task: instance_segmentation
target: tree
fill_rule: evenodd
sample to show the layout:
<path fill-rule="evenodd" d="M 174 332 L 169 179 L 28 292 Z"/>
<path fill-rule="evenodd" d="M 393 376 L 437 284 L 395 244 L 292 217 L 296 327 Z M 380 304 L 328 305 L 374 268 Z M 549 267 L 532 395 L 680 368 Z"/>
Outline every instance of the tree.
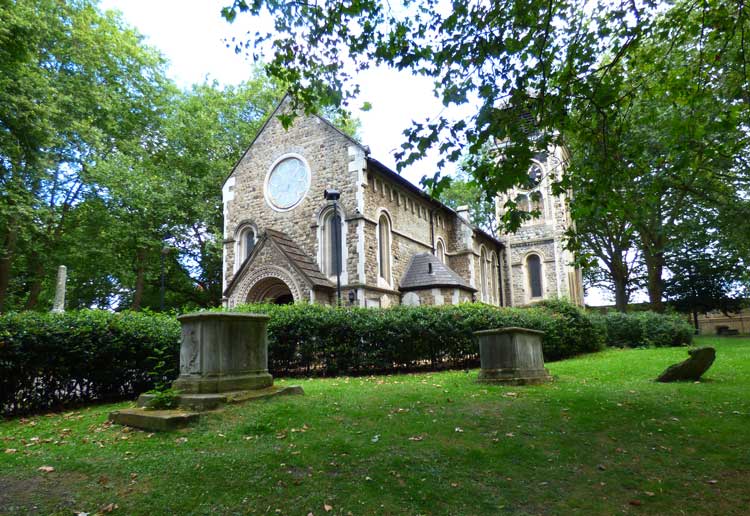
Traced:
<path fill-rule="evenodd" d="M 741 24 L 735 25 L 722 2 L 704 3 L 701 10 L 691 10 L 692 4 L 679 3 L 656 21 L 638 47 L 631 50 L 600 83 L 597 96 L 579 107 L 563 128 L 574 158 L 565 184 L 577 193 L 571 209 L 578 225 L 579 241 L 595 238 L 607 245 L 599 245 L 597 256 L 605 262 L 613 275 L 615 262 L 604 255 L 615 249 L 621 255 L 631 245 L 639 250 L 647 271 L 647 286 L 652 310 L 663 311 L 664 274 L 671 246 L 688 246 L 691 233 L 681 229 L 685 224 L 698 225 L 705 231 L 717 227 L 718 214 L 742 202 L 741 195 L 750 185 L 747 164 L 748 135 L 743 125 L 749 114 L 742 84 L 748 83 L 743 67 L 734 67 L 746 60 L 741 42 L 735 41 L 747 20 L 743 9 L 739 10 Z M 613 224 L 621 228 L 614 232 L 606 229 Z"/>
<path fill-rule="evenodd" d="M 92 166 L 114 152 L 122 152 L 149 143 L 142 139 L 158 121 L 164 83 L 164 61 L 157 53 L 142 44 L 138 34 L 124 26 L 120 18 L 111 13 L 100 14 L 92 1 L 23 0 L 17 1 L 3 0 L 0 27 L 0 163 L 2 170 L 0 197 L 0 240 L 3 244 L 0 259 L 0 311 L 9 305 L 33 308 L 38 304 L 45 279 L 53 276 L 61 242 L 70 226 L 68 216 L 90 192 L 89 174 Z"/>
<path fill-rule="evenodd" d="M 328 1 L 313 3 L 236 0 L 222 12 L 229 21 L 245 11 L 256 15 L 266 7 L 275 18 L 275 31 L 239 45 L 238 50 L 257 51 L 274 38 L 269 73 L 290 83 L 298 105 L 310 111 L 318 104 L 346 105 L 359 91 L 351 83 L 351 74 L 375 62 L 435 79 L 435 93 L 446 106 L 469 104 L 477 106 L 471 118 L 450 119 L 445 114 L 416 123 L 406 132 L 399 169 L 425 155 L 427 149 L 437 145 L 445 160 L 455 161 L 469 153 L 473 177 L 490 196 L 523 183 L 534 149 L 562 143 L 592 119 L 601 132 L 599 153 L 605 153 L 615 138 L 622 137 L 620 156 L 607 166 L 591 167 L 586 177 L 589 199 L 602 201 L 601 209 L 587 208 L 581 212 L 598 215 L 609 213 L 613 191 L 621 200 L 615 210 L 628 217 L 647 270 L 647 285 L 652 308 L 663 310 L 663 274 L 671 227 L 691 203 L 710 205 L 748 170 L 740 157 L 747 154 L 748 86 L 745 34 L 750 33 L 746 4 L 729 0 L 658 2 L 645 1 L 580 3 L 556 0 L 484 2 L 454 1 L 447 10 L 436 0 L 419 3 L 406 0 L 400 8 L 372 0 Z M 524 218 L 509 216 L 509 230 Z M 435 191 L 439 173 L 426 181 Z M 511 214 L 518 209 L 510 200 L 504 210 Z M 495 144 L 495 152 L 485 152 L 487 144 Z"/>
<path fill-rule="evenodd" d="M 673 250 L 669 259 L 669 270 L 671 274 L 666 283 L 665 293 L 668 300 L 679 311 L 692 314 L 695 328 L 699 330 L 698 314 L 718 310 L 726 314 L 730 312 L 738 312 L 747 304 L 744 298 L 748 293 L 748 285 L 747 268 L 736 258 L 711 245 L 710 240 L 704 236 L 687 246 Z"/>
<path fill-rule="evenodd" d="M 456 176 L 452 177 L 445 187 L 440 190 L 438 197 L 441 202 L 454 209 L 464 205 L 469 206 L 471 223 L 493 236 L 497 237 L 498 226 L 497 222 L 495 200 L 491 197 L 473 180 L 466 170 L 459 168 Z"/>
<path fill-rule="evenodd" d="M 434 79 L 435 93 L 446 106 L 468 104 L 477 105 L 473 117 L 452 119 L 444 114 L 415 122 L 408 131 L 400 155 L 399 169 L 424 156 L 428 148 L 438 146 L 445 161 L 458 161 L 463 155 L 481 156 L 488 142 L 500 142 L 505 160 L 484 159 L 476 162 L 473 174 L 490 196 L 524 182 L 533 152 L 531 141 L 543 147 L 555 139 L 570 107 L 569 102 L 596 88 L 601 76 L 637 41 L 656 7 L 649 1 L 614 4 L 602 1 L 592 10 L 584 11 L 580 2 L 561 0 L 504 1 L 487 3 L 455 0 L 447 10 L 436 0 L 418 2 L 407 0 L 397 6 L 373 0 L 327 1 L 312 3 L 272 0 L 248 2 L 236 0 L 221 11 L 229 22 L 242 12 L 257 15 L 265 8 L 274 16 L 274 33 L 258 34 L 253 40 L 236 45 L 238 51 L 251 51 L 256 57 L 270 40 L 273 56 L 266 68 L 269 74 L 288 84 L 297 105 L 309 112 L 322 105 L 346 106 L 358 94 L 358 86 L 352 84 L 352 73 L 368 68 L 374 62 Z M 531 134 L 518 119 L 528 120 L 536 129 Z"/>

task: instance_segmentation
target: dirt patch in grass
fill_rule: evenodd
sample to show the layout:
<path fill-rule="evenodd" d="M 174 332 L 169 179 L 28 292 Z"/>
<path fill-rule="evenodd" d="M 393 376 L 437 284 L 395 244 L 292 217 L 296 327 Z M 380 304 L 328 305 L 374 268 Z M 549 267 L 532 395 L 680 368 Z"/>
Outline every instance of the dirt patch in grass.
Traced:
<path fill-rule="evenodd" d="M 75 494 L 82 484 L 89 479 L 86 475 L 75 473 L 53 473 L 36 477 L 22 478 L 0 475 L 0 514 L 46 514 L 52 508 L 61 509 L 65 507 L 73 509 L 76 502 Z"/>

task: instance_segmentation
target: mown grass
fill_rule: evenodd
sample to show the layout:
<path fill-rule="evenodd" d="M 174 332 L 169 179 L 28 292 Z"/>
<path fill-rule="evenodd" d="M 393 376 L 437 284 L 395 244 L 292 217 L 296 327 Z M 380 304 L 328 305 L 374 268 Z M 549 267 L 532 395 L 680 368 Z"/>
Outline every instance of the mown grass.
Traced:
<path fill-rule="evenodd" d="M 696 344 L 717 346 L 718 360 L 701 383 L 659 384 L 652 381 L 665 367 L 686 357 L 685 348 L 614 350 L 548 365 L 556 382 L 538 387 L 504 387 L 476 384 L 477 371 L 376 377 L 278 381 L 302 384 L 307 395 L 233 407 L 203 417 L 198 425 L 176 433 L 152 434 L 105 424 L 107 412 L 129 404 L 90 407 L 79 411 L 0 422 L 0 514 L 68 514 L 112 510 L 113 514 L 144 515 L 178 514 L 393 515 L 566 514 L 748 514 L 750 498 L 750 338 L 700 338 Z M 55 468 L 47 474 L 38 470 L 42 465 Z"/>

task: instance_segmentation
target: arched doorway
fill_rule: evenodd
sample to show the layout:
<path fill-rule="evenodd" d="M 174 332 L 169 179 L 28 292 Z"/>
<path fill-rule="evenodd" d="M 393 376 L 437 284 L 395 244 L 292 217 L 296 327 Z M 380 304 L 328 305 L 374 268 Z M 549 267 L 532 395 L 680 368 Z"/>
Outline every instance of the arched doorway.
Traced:
<path fill-rule="evenodd" d="M 265 302 L 277 304 L 290 304 L 294 302 L 294 297 L 289 287 L 280 278 L 270 277 L 258 281 L 251 289 L 247 298 L 247 303 L 258 303 Z"/>

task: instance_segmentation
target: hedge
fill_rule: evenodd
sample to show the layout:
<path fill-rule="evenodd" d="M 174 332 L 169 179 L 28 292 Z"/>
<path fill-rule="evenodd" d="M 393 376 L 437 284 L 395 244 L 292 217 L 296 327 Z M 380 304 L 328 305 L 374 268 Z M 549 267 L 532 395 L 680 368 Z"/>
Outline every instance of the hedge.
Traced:
<path fill-rule="evenodd" d="M 152 388 L 155 379 L 147 373 L 156 367 L 155 357 L 163 350 L 167 358 L 165 372 L 173 377 L 178 360 L 180 325 L 173 316 L 127 312 L 119 313 L 91 310 L 83 310 L 58 314 L 29 312 L 11 313 L 0 316 L 0 413 L 15 414 L 48 410 L 91 401 L 110 401 L 129 398 Z"/>
<path fill-rule="evenodd" d="M 433 307 L 395 307 L 387 309 L 357 308 L 333 308 L 316 305 L 247 305 L 234 309 L 239 311 L 268 313 L 271 317 L 269 324 L 269 367 L 275 376 L 360 374 L 427 369 L 473 367 L 479 364 L 478 347 L 473 335 L 474 331 L 499 327 L 518 326 L 544 331 L 543 347 L 546 360 L 555 360 L 602 349 L 604 337 L 581 310 L 567 303 L 555 301 L 544 303 L 533 308 L 497 308 L 480 304 Z"/>
<path fill-rule="evenodd" d="M 590 314 L 563 301 L 547 301 L 530 308 L 498 308 L 480 304 L 433 307 L 397 307 L 386 309 L 334 308 L 317 305 L 245 305 L 238 311 L 269 313 L 269 368 L 274 376 L 325 376 L 474 367 L 479 363 L 478 348 L 472 332 L 498 327 L 519 326 L 544 331 L 543 348 L 545 359 L 551 361 L 600 350 L 606 344 L 613 346 L 663 346 L 688 344 L 692 337 L 692 326 L 677 316 L 665 316 L 646 312 L 630 314 Z M 59 314 L 26 312 L 0 315 L 0 412 L 6 414 L 44 411 L 82 402 L 127 399 L 153 387 L 155 380 L 172 380 L 178 371 L 180 327 L 174 316 L 126 312 L 120 313 L 86 310 Z M 164 363 L 161 378 L 151 376 L 159 361 Z"/>
<path fill-rule="evenodd" d="M 654 312 L 641 311 L 628 313 L 610 312 L 603 315 L 593 313 L 590 317 L 595 324 L 604 326 L 606 333 L 606 342 L 609 347 L 654 347 L 681 346 L 691 344 L 694 333 L 694 328 L 684 317 L 677 314 L 658 314 Z"/>

